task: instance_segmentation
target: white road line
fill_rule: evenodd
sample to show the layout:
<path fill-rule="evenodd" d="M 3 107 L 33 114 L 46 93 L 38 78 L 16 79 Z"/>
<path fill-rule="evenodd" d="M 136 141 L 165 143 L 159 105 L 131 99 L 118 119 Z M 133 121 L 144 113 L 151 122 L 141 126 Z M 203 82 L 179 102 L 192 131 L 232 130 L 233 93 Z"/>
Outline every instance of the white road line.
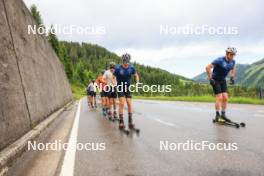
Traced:
<path fill-rule="evenodd" d="M 159 119 L 156 119 L 154 120 L 162 124 L 169 126 L 175 126 L 175 124 L 163 121 Z"/>
<path fill-rule="evenodd" d="M 73 176 L 74 174 L 75 156 L 76 152 L 76 148 L 74 147 L 69 147 L 66 151 L 63 162 L 60 174 L 60 176 Z M 77 140 L 78 131 L 79 123 L 80 112 L 81 104 L 82 100 L 80 100 L 78 104 L 78 108 L 76 113 L 74 123 L 72 128 L 70 137 L 68 143 L 69 144 L 72 146 L 76 146 Z"/>

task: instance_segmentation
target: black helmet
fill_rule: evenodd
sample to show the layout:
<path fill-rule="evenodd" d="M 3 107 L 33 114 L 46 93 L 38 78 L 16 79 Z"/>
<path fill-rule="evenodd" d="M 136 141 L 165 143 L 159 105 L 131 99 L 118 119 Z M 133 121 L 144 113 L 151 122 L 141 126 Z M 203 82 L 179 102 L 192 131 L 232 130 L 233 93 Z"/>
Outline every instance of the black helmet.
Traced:
<path fill-rule="evenodd" d="M 129 63 L 131 58 L 131 55 L 127 53 L 126 53 L 122 55 L 122 59 L 123 63 Z"/>

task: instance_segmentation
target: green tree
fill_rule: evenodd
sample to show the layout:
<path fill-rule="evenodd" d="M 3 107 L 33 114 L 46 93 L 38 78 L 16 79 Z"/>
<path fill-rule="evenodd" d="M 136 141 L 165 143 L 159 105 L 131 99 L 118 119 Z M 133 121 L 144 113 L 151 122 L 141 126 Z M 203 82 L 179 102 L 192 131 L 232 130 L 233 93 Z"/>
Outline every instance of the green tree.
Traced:
<path fill-rule="evenodd" d="M 43 25 L 43 21 L 39 11 L 37 9 L 36 5 L 33 4 L 30 8 L 31 13 L 37 24 L 37 26 L 39 26 Z"/>
<path fill-rule="evenodd" d="M 60 48 L 60 44 L 58 39 L 55 33 L 55 29 L 54 29 L 53 25 L 51 25 L 48 35 L 48 40 L 51 45 L 56 53 L 58 57 L 60 57 L 61 60 L 63 60 L 63 55 L 62 51 L 63 53 L 62 49 L 64 48 Z"/>

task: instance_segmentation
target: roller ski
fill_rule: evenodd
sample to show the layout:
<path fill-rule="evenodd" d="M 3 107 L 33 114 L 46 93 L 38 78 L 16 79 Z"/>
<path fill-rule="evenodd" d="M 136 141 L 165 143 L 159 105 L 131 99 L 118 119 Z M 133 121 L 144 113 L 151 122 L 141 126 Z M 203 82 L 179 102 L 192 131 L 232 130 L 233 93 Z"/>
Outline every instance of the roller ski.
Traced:
<path fill-rule="evenodd" d="M 137 133 L 138 135 L 140 133 L 140 129 L 136 128 L 134 124 L 130 123 L 132 124 L 129 124 L 129 130 Z"/>
<path fill-rule="evenodd" d="M 137 133 L 138 135 L 140 131 L 138 128 L 136 128 L 132 121 L 132 113 L 129 113 L 128 116 L 128 125 L 129 123 L 128 127 L 129 125 L 129 130 Z"/>
<path fill-rule="evenodd" d="M 229 119 L 224 115 L 220 116 L 216 116 L 216 117 L 217 118 L 213 119 L 213 123 L 219 123 L 217 124 L 232 126 L 238 128 L 247 126 L 245 125 L 246 124 L 242 122 L 240 123 L 234 122 Z"/>
<path fill-rule="evenodd" d="M 127 130 L 124 124 L 123 119 L 119 119 L 119 130 L 123 132 L 127 135 L 129 134 L 129 130 Z"/>

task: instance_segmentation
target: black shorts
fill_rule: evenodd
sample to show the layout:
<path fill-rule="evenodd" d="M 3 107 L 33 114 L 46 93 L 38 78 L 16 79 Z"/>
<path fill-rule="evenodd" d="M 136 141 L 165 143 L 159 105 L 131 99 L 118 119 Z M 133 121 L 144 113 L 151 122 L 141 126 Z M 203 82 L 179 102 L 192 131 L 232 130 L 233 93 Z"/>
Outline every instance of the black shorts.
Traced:
<path fill-rule="evenodd" d="M 211 84 L 213 88 L 214 94 L 217 95 L 218 94 L 227 92 L 227 85 L 226 81 L 215 81 L 215 84 Z"/>
<path fill-rule="evenodd" d="M 122 97 L 128 98 L 132 98 L 132 94 L 129 90 L 127 91 L 118 92 L 118 96 L 119 98 Z"/>
<path fill-rule="evenodd" d="M 107 93 L 108 98 L 117 98 L 117 93 L 116 88 L 112 87 L 111 87 L 110 91 L 109 89 Z"/>
<path fill-rule="evenodd" d="M 92 91 L 91 92 L 90 90 L 88 95 L 94 97 L 96 96 L 96 92 Z"/>
<path fill-rule="evenodd" d="M 107 97 L 107 92 L 106 92 L 102 90 L 100 93 L 100 96 L 103 97 Z"/>
<path fill-rule="evenodd" d="M 117 93 L 119 98 L 122 97 L 128 98 L 132 98 L 132 94 L 128 89 L 126 90 L 117 90 Z"/>

